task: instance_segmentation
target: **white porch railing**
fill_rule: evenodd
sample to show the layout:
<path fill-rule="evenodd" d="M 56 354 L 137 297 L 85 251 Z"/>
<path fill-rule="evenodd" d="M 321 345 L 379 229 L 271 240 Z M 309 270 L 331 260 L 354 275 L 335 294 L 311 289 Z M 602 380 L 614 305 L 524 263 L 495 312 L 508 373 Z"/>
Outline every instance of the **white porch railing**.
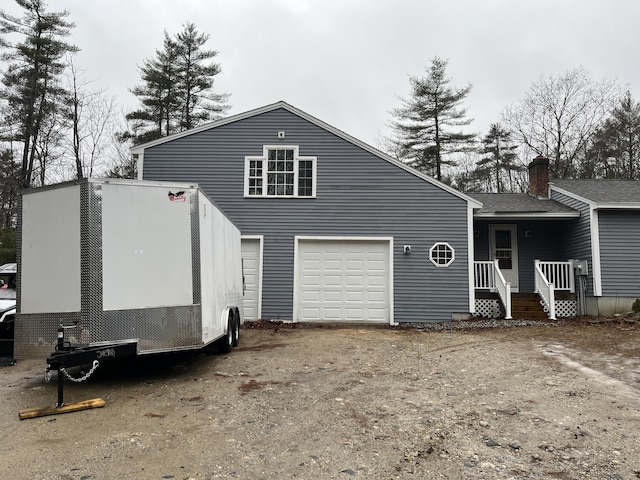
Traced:
<path fill-rule="evenodd" d="M 572 262 L 558 262 L 540 261 L 536 260 L 536 264 L 540 266 L 541 271 L 549 283 L 553 284 L 555 290 L 561 290 L 575 293 L 575 280 Z"/>
<path fill-rule="evenodd" d="M 505 308 L 505 319 L 512 319 L 511 298 L 511 284 L 506 281 L 499 268 L 497 259 L 493 261 L 478 261 L 474 262 L 474 289 L 485 289 L 493 292 L 497 292 Z"/>
<path fill-rule="evenodd" d="M 474 280 L 475 284 L 473 288 L 478 289 L 495 291 L 494 270 L 495 263 L 492 261 L 474 261 Z"/>
<path fill-rule="evenodd" d="M 548 280 L 541 264 L 550 262 L 541 262 L 538 260 L 534 260 L 535 291 L 541 298 L 548 310 L 548 315 L 549 319 L 554 320 L 556 319 L 555 310 L 555 287 L 553 283 Z"/>

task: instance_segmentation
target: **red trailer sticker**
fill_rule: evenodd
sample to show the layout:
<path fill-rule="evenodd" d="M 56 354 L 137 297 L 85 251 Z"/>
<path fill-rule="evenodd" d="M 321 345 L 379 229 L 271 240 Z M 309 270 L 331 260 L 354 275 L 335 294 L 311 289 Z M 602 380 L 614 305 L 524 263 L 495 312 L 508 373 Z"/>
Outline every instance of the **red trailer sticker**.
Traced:
<path fill-rule="evenodd" d="M 174 193 L 170 191 L 169 190 L 168 196 L 169 200 L 173 202 L 185 202 L 186 200 L 185 192 L 183 191 L 179 191 Z"/>

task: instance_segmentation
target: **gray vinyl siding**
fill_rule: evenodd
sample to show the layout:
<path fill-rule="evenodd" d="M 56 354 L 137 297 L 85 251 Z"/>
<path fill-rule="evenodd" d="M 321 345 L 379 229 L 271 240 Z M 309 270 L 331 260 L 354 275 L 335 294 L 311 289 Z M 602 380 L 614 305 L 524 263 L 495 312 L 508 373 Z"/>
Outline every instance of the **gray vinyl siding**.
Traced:
<path fill-rule="evenodd" d="M 601 272 L 603 296 L 640 297 L 640 211 L 614 211 L 600 210 L 598 213 L 600 248 Z"/>
<path fill-rule="evenodd" d="M 569 259 L 588 260 L 590 272 L 587 282 L 587 294 L 593 295 L 593 284 L 591 272 L 592 260 L 590 207 L 586 203 L 552 190 L 551 193 L 551 198 L 580 212 L 580 217 L 563 223 L 559 233 L 559 238 L 558 247 L 559 255 L 565 259 Z"/>
<path fill-rule="evenodd" d="M 394 240 L 394 319 L 399 322 L 438 321 L 451 319 L 452 312 L 469 312 L 467 202 L 304 119 L 284 109 L 278 109 L 204 131 L 147 149 L 144 155 L 144 179 L 196 182 L 239 227 L 243 235 L 264 235 L 263 280 L 263 318 L 291 319 L 293 310 L 294 236 L 392 236 Z M 300 156 L 317 156 L 317 194 L 315 199 L 267 198 L 244 198 L 244 176 L 245 156 L 263 155 L 263 145 L 298 145 Z M 428 250 L 435 242 L 447 242 L 455 249 L 455 261 L 449 268 L 437 268 L 428 260 Z M 404 256 L 402 249 L 405 244 L 412 245 L 412 253 Z M 277 131 L 285 131 L 285 140 L 277 140 Z"/>
<path fill-rule="evenodd" d="M 490 259 L 489 225 L 516 225 L 517 229 L 518 264 L 519 286 L 519 292 L 534 292 L 534 263 L 536 259 L 544 261 L 563 261 L 567 259 L 558 257 L 558 229 L 563 220 L 552 220 L 509 221 L 499 222 L 495 220 L 483 220 L 474 221 L 474 230 L 478 231 L 474 244 L 474 252 L 475 260 L 486 261 Z M 531 238 L 524 237 L 526 230 L 531 232 Z"/>

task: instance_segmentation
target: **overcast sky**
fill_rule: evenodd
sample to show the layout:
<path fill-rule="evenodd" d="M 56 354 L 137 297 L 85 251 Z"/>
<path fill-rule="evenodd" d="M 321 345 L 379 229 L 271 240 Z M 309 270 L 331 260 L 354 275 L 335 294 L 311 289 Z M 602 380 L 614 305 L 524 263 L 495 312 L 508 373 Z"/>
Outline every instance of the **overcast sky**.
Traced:
<path fill-rule="evenodd" d="M 329 0 L 47 0 L 48 11 L 70 11 L 69 19 L 76 24 L 70 41 L 81 49 L 76 62 L 97 88 L 105 89 L 126 113 L 138 106 L 129 89 L 140 82 L 138 67 L 162 46 L 163 30 L 176 35 L 187 21 L 195 23 L 199 31 L 211 35 L 207 47 L 217 50 L 222 73 L 216 77 L 214 88 L 217 93 L 230 93 L 231 115 L 283 100 L 367 143 L 378 147 L 380 136 L 389 134 L 390 109 L 401 105 L 398 96 L 407 96 L 409 89 L 408 75 L 423 76 L 433 56 L 449 59 L 448 74 L 454 86 L 474 85 L 465 105 L 474 131 L 484 134 L 490 123 L 498 121 L 505 107 L 520 100 L 540 74 L 559 74 L 583 65 L 595 80 L 614 79 L 630 89 L 636 101 L 640 96 L 640 64 L 638 60 L 640 41 L 640 0 L 627 0 Z M 8 0 L 2 6 L 9 13 L 22 15 L 18 5 Z"/>

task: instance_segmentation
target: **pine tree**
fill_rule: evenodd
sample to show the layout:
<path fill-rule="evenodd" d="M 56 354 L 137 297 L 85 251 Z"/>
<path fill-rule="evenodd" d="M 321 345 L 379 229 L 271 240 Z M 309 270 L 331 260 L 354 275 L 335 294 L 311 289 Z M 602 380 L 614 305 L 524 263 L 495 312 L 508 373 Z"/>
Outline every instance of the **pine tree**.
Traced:
<path fill-rule="evenodd" d="M 580 166 L 580 175 L 584 178 L 612 178 L 635 179 L 640 178 L 640 103 L 633 100 L 631 93 L 627 90 L 611 113 L 611 114 L 595 132 L 590 139 L 590 144 L 584 159 Z"/>
<path fill-rule="evenodd" d="M 490 183 L 495 187 L 495 192 L 500 193 L 507 191 L 513 191 L 513 178 L 512 174 L 517 171 L 522 171 L 524 167 L 514 164 L 517 157 L 515 151 L 518 147 L 511 142 L 511 133 L 505 129 L 498 123 L 490 124 L 489 132 L 482 140 L 482 146 L 479 153 L 483 156 L 476 164 L 479 176 L 488 178 Z M 508 181 L 508 187 L 505 188 L 505 181 Z M 482 176 L 479 172 L 483 172 Z"/>
<path fill-rule="evenodd" d="M 39 175 L 42 180 L 45 172 L 41 170 L 48 159 L 42 156 L 42 139 L 45 129 L 51 131 L 55 117 L 60 115 L 66 92 L 60 85 L 59 79 L 65 68 L 62 60 L 66 53 L 77 51 L 77 48 L 63 41 L 63 37 L 68 36 L 74 24 L 64 20 L 68 15 L 68 11 L 47 13 L 45 2 L 41 0 L 15 0 L 24 11 L 22 19 L 0 11 L 0 34 L 18 34 L 24 37 L 23 41 L 14 45 L 3 39 L 2 45 L 10 50 L 2 55 L 2 59 L 9 62 L 8 68 L 4 73 L 2 95 L 7 100 L 7 114 L 4 121 L 13 126 L 9 137 L 3 139 L 20 142 L 22 146 L 21 177 L 21 186 L 27 188 L 33 183 L 34 165 L 37 160 L 41 164 Z"/>
<path fill-rule="evenodd" d="M 131 92 L 138 97 L 142 105 L 141 108 L 126 115 L 127 120 L 131 122 L 133 133 L 129 135 L 134 139 L 134 143 L 141 143 L 172 134 L 179 130 L 175 118 L 175 112 L 178 107 L 177 96 L 177 88 L 178 79 L 175 65 L 177 57 L 174 43 L 165 30 L 164 37 L 163 50 L 157 50 L 154 58 L 150 60 L 145 60 L 140 70 L 143 84 L 134 87 Z"/>
<path fill-rule="evenodd" d="M 20 163 L 16 162 L 10 149 L 5 149 L 0 152 L 0 229 L 6 227 L 11 227 L 15 224 L 17 212 L 17 204 L 18 194 L 21 185 L 20 180 Z"/>
<path fill-rule="evenodd" d="M 214 77 L 222 71 L 217 63 L 206 63 L 217 55 L 216 51 L 202 49 L 210 36 L 198 33 L 194 24 L 188 22 L 181 33 L 172 38 L 165 30 L 162 50 L 157 50 L 153 59 L 145 60 L 141 69 L 142 84 L 130 90 L 141 101 L 141 108 L 127 114 L 131 129 L 129 136 L 136 143 L 141 143 L 189 129 L 205 121 L 218 117 L 228 109 L 226 102 L 229 95 L 212 93 Z"/>
<path fill-rule="evenodd" d="M 219 63 L 205 63 L 215 57 L 219 52 L 212 50 L 202 50 L 209 38 L 209 34 L 201 34 L 197 32 L 196 27 L 193 23 L 187 23 L 183 31 L 176 35 L 174 44 L 177 54 L 176 68 L 178 72 L 179 82 L 179 89 L 178 95 L 182 113 L 180 123 L 180 129 L 184 130 L 192 128 L 198 124 L 213 118 L 218 118 L 228 110 L 226 103 L 229 95 L 211 93 L 215 76 L 222 72 Z"/>
<path fill-rule="evenodd" d="M 434 176 L 439 180 L 443 180 L 443 165 L 455 165 L 455 161 L 450 158 L 450 154 L 467 150 L 476 135 L 455 131 L 448 127 L 457 127 L 469 125 L 472 121 L 466 118 L 466 110 L 459 107 L 470 91 L 471 85 L 461 88 L 454 88 L 449 85 L 450 81 L 446 76 L 447 61 L 436 57 L 432 61 L 425 78 L 410 76 L 411 95 L 409 99 L 401 99 L 402 106 L 391 111 L 396 120 L 390 124 L 397 134 L 392 141 L 396 146 L 395 150 L 400 152 L 401 159 L 413 167 Z"/>

